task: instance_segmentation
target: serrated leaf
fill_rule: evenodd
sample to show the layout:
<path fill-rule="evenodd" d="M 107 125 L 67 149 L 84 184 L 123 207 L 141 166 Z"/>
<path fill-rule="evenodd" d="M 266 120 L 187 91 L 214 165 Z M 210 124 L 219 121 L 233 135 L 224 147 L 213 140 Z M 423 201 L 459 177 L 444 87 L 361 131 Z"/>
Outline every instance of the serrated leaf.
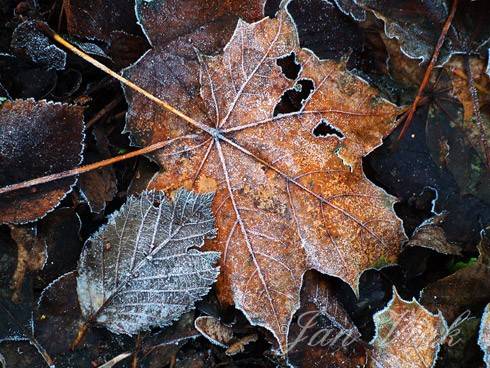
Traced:
<path fill-rule="evenodd" d="M 402 299 L 394 287 L 392 299 L 385 308 L 374 315 L 374 319 L 376 331 L 375 336 L 371 342 L 374 347 L 369 357 L 369 368 L 376 368 L 423 368 L 432 367 L 436 359 L 440 346 L 446 337 L 448 330 L 446 322 L 441 313 L 433 314 L 428 311 L 415 300 L 407 301 Z"/>
<path fill-rule="evenodd" d="M 0 187 L 46 175 L 70 169 L 80 164 L 83 150 L 83 107 L 79 106 L 29 99 L 23 100 L 5 101 L 0 107 Z M 30 188 L 15 191 L 0 195 L 0 223 L 23 223 L 33 221 L 43 216 L 57 206 L 76 182 L 76 178 L 72 177 Z"/>
<path fill-rule="evenodd" d="M 82 252 L 78 269 L 77 288 L 81 309 L 85 318 L 103 325 L 113 332 L 131 335 L 154 326 L 164 326 L 169 324 L 183 313 L 191 309 L 195 301 L 206 295 L 218 274 L 218 268 L 213 266 L 219 258 L 218 252 L 201 252 L 193 248 L 201 247 L 205 239 L 214 237 L 216 233 L 211 206 L 213 194 L 196 194 L 183 190 L 178 190 L 172 203 L 162 192 L 144 192 L 139 197 L 131 196 L 121 209 L 110 217 L 108 224 L 99 229 L 87 242 Z"/>

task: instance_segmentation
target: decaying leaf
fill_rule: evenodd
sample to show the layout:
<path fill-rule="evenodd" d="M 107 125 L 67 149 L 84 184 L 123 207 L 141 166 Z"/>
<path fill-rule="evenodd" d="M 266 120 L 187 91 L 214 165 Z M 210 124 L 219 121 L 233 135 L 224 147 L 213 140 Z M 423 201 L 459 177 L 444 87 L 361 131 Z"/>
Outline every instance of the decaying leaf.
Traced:
<path fill-rule="evenodd" d="M 66 53 L 51 42 L 47 36 L 39 29 L 36 21 L 29 20 L 20 24 L 15 30 L 12 36 L 11 48 L 20 56 L 25 56 L 34 63 L 47 69 L 63 70 L 65 68 L 66 60 Z"/>
<path fill-rule="evenodd" d="M 47 249 L 45 240 L 38 236 L 37 232 L 37 228 L 33 228 L 18 226 L 10 226 L 11 234 L 12 239 L 17 243 L 17 265 L 11 281 L 11 287 L 13 290 L 12 301 L 19 301 L 21 292 L 25 279 L 27 273 L 42 270 L 47 260 Z"/>
<path fill-rule="evenodd" d="M 206 134 L 189 128 L 186 123 L 148 104 L 145 98 L 129 93 L 128 129 L 140 145 L 159 140 L 175 139 L 174 143 L 155 157 L 164 169 L 151 185 L 158 189 L 170 191 L 183 185 L 199 192 L 218 191 L 212 206 L 217 219 L 218 238 L 206 248 L 222 251 L 222 275 L 218 287 L 221 300 L 242 309 L 251 323 L 271 329 L 284 351 L 290 321 L 298 305 L 303 272 L 309 267 L 342 278 L 357 291 L 359 275 L 367 268 L 380 267 L 395 261 L 404 235 L 398 219 L 392 209 L 394 199 L 366 179 L 362 171 L 361 158 L 381 143 L 381 139 L 394 128 L 394 119 L 399 110 L 383 99 L 363 81 L 347 73 L 342 63 L 318 60 L 314 54 L 300 48 L 295 27 L 287 14 L 281 12 L 277 17 L 250 24 L 240 21 L 223 54 L 215 57 L 200 56 L 201 97 L 183 92 L 183 87 L 198 85 L 196 64 L 184 64 L 174 51 L 162 48 L 162 36 L 156 36 L 156 18 L 139 17 L 155 47 L 126 73 L 130 78 L 208 127 Z M 275 107 L 288 90 L 305 91 L 303 105 L 299 111 L 275 115 Z M 279 65 L 287 56 L 300 66 L 297 74 L 288 78 Z M 176 60 L 169 74 L 165 60 Z M 157 1 L 144 6 L 157 6 Z"/>
<path fill-rule="evenodd" d="M 28 100 L 5 101 L 0 107 L 0 187 L 30 179 L 70 169 L 80 164 L 83 147 L 83 107 L 43 101 Z M 57 206 L 74 184 L 76 178 L 67 178 L 53 182 L 22 190 L 15 191 L 0 195 L 0 223 L 23 223 L 33 221 L 43 216 Z"/>
<path fill-rule="evenodd" d="M 448 276 L 432 283 L 423 289 L 421 299 L 421 303 L 432 312 L 441 311 L 448 322 L 451 323 L 462 313 L 471 308 L 481 308 L 487 303 L 490 298 L 490 245 L 487 231 L 482 232 L 482 239 L 478 247 L 480 254 L 476 264 L 463 268 Z"/>
<path fill-rule="evenodd" d="M 134 348 L 134 342 L 126 336 L 114 335 L 104 329 L 92 329 L 88 330 L 85 338 L 76 351 L 71 351 L 69 342 L 73 340 L 84 321 L 78 300 L 76 286 L 76 271 L 71 271 L 56 279 L 43 290 L 38 302 L 34 323 L 35 336 L 38 340 L 54 358 L 56 362 L 56 367 L 89 367 L 94 365 L 102 364 L 108 356 L 113 356 Z"/>
<path fill-rule="evenodd" d="M 384 32 L 388 37 L 397 39 L 404 54 L 413 59 L 419 59 L 423 62 L 428 61 L 432 54 L 443 25 L 449 13 L 449 8 L 453 2 L 444 0 L 414 1 L 406 1 L 392 0 L 388 1 L 370 0 L 350 0 L 359 6 L 374 13 L 375 16 L 384 22 Z M 453 22 L 453 29 L 449 32 L 438 61 L 441 65 L 448 61 L 451 55 L 464 53 L 470 51 L 483 53 L 485 50 L 484 46 L 488 41 L 490 34 L 488 26 L 488 4 L 484 1 L 461 1 L 457 9 L 456 16 Z M 475 28 L 479 29 L 475 33 Z"/>
<path fill-rule="evenodd" d="M 384 309 L 374 315 L 376 333 L 371 343 L 374 347 L 369 357 L 369 367 L 376 368 L 423 368 L 432 367 L 436 359 L 441 344 L 446 337 L 447 325 L 441 313 L 436 315 L 429 312 L 415 300 L 409 301 L 402 300 L 394 288 L 393 291 L 393 298 Z"/>
<path fill-rule="evenodd" d="M 39 276 L 46 284 L 50 283 L 62 275 L 76 268 L 79 257 L 83 244 L 80 235 L 81 221 L 75 210 L 71 208 L 62 207 L 57 209 L 50 213 L 38 223 L 38 230 L 41 237 L 45 240 L 47 248 L 47 258 L 46 263 Z"/>
<path fill-rule="evenodd" d="M 154 326 L 164 326 L 171 323 L 186 311 L 192 308 L 195 301 L 206 295 L 218 274 L 218 268 L 213 266 L 219 257 L 218 252 L 201 252 L 193 248 L 202 246 L 206 238 L 215 237 L 214 217 L 211 211 L 212 194 L 197 195 L 185 190 L 178 190 L 172 203 L 162 192 L 143 192 L 140 197 L 132 196 L 121 209 L 110 217 L 108 224 L 99 229 L 87 242 L 82 252 L 78 269 L 77 288 L 82 313 L 87 320 L 102 324 L 114 333 L 122 333 L 131 335 Z"/>
<path fill-rule="evenodd" d="M 0 235 L 0 342 L 15 341 L 28 341 L 40 355 L 31 350 L 30 358 L 38 363 L 44 359 L 44 366 L 53 364 L 51 358 L 46 352 L 43 346 L 38 342 L 34 336 L 33 313 L 33 295 L 32 280 L 29 274 L 19 275 L 19 263 L 26 262 L 26 255 L 22 253 L 20 245 L 16 255 L 16 248 L 11 239 L 6 239 Z M 16 234 L 18 242 L 24 242 L 23 236 L 30 237 L 22 232 L 19 230 L 20 234 Z M 14 366 L 12 357 L 8 357 L 8 362 Z M 0 347 L 0 353 L 4 350 Z"/>
<path fill-rule="evenodd" d="M 235 342 L 230 345 L 225 352 L 227 356 L 232 356 L 241 353 L 245 351 L 247 345 L 251 343 L 255 342 L 259 339 L 257 334 L 250 334 L 252 335 L 247 335 L 239 339 Z"/>
<path fill-rule="evenodd" d="M 105 210 L 106 202 L 109 202 L 113 199 L 117 192 L 117 180 L 114 168 L 112 167 L 106 167 L 98 170 L 85 173 L 80 175 L 79 182 L 80 191 L 83 197 L 87 202 L 92 212 L 99 213 Z M 94 129 L 94 135 L 96 142 L 97 151 L 93 152 L 87 152 L 85 155 L 85 163 L 91 163 L 99 161 L 109 158 L 111 154 L 108 148 L 108 140 L 98 129 Z"/>
<path fill-rule="evenodd" d="M 63 8 L 66 14 L 68 32 L 73 35 L 84 37 L 90 39 L 97 39 L 109 43 L 112 31 L 125 31 L 129 33 L 137 33 L 137 26 L 134 11 L 134 2 L 123 0 L 115 1 L 117 0 L 63 0 Z"/>
<path fill-rule="evenodd" d="M 218 318 L 211 316 L 201 316 L 195 319 L 194 325 L 196 329 L 205 337 L 210 341 L 215 344 L 222 347 L 227 347 L 234 337 L 232 328 L 222 323 Z"/>
<path fill-rule="evenodd" d="M 440 224 L 444 221 L 445 213 L 437 215 L 425 221 L 418 227 L 406 245 L 412 247 L 416 246 L 428 248 L 443 254 L 461 255 L 461 249 L 456 245 L 448 242 L 444 230 Z"/>
<path fill-rule="evenodd" d="M 490 304 L 487 305 L 482 316 L 479 334 L 478 343 L 484 353 L 484 361 L 487 368 L 490 367 Z"/>
<path fill-rule="evenodd" d="M 316 272 L 308 271 L 304 277 L 304 282 L 301 292 L 301 307 L 296 313 L 297 320 L 291 324 L 289 333 L 288 358 L 289 366 L 299 368 L 327 367 L 332 368 L 354 368 L 366 365 L 366 351 L 360 339 L 360 334 L 343 307 L 336 298 L 331 283 Z"/>

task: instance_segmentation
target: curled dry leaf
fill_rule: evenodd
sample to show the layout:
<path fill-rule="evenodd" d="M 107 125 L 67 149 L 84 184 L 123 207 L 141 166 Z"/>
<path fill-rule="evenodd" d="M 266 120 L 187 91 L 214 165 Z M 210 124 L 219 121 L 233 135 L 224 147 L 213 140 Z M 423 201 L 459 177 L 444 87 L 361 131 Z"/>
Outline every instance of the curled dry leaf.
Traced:
<path fill-rule="evenodd" d="M 444 221 L 445 213 L 437 215 L 425 221 L 418 227 L 416 229 L 414 233 L 405 246 L 414 247 L 416 246 L 428 248 L 443 254 L 461 255 L 461 249 L 456 245 L 451 243 L 447 240 L 445 232 L 441 225 Z"/>
<path fill-rule="evenodd" d="M 487 368 L 490 367 L 490 304 L 487 305 L 482 316 L 479 334 L 478 343 L 484 353 L 484 361 Z"/>
<path fill-rule="evenodd" d="M 447 325 L 441 313 L 436 315 L 431 313 L 418 303 L 415 299 L 409 302 L 402 299 L 393 288 L 393 298 L 385 308 L 374 315 L 374 319 L 376 331 L 375 336 L 371 342 L 374 347 L 369 356 L 369 367 L 374 368 L 423 368 L 432 367 L 436 359 L 440 346 L 446 337 Z"/>
<path fill-rule="evenodd" d="M 206 238 L 215 237 L 214 217 L 211 211 L 212 194 L 197 195 L 185 190 L 178 190 L 172 203 L 162 192 L 144 192 L 139 197 L 131 196 L 121 209 L 110 217 L 108 224 L 99 229 L 87 242 L 82 252 L 78 269 L 77 290 L 82 313 L 88 321 L 100 323 L 115 333 L 131 335 L 154 326 L 164 326 L 170 324 L 182 314 L 192 308 L 195 301 L 207 294 L 218 274 L 218 268 L 213 266 L 219 258 L 219 252 L 201 252 L 195 249 L 202 246 Z"/>
<path fill-rule="evenodd" d="M 173 139 L 173 143 L 155 157 L 165 169 L 150 185 L 169 192 L 183 185 L 200 192 L 218 191 L 212 208 L 217 218 L 218 238 L 206 248 L 222 251 L 222 271 L 217 290 L 221 301 L 228 304 L 234 303 L 252 323 L 271 329 L 284 351 L 291 318 L 298 306 L 303 273 L 308 267 L 342 278 L 357 291 L 359 275 L 367 268 L 379 267 L 395 261 L 405 235 L 392 208 L 395 199 L 366 179 L 362 171 L 361 158 L 381 143 L 382 138 L 394 128 L 394 119 L 399 110 L 383 99 L 363 81 L 347 73 L 343 64 L 319 60 L 311 53 L 300 48 L 295 27 L 288 15 L 281 11 L 276 19 L 267 19 L 250 24 L 240 20 L 233 36 L 221 55 L 214 57 L 200 56 L 200 97 L 182 93 L 182 87 L 199 85 L 195 63 L 185 64 L 174 52 L 157 46 L 161 38 L 155 36 L 155 19 L 140 18 L 155 47 L 126 73 L 133 81 L 173 104 L 189 116 L 203 124 L 205 133 L 189 128 L 184 122 L 165 114 L 157 107 L 149 106 L 145 98 L 129 93 L 128 129 L 140 145 L 157 140 Z M 287 90 L 301 91 L 311 85 L 300 111 L 275 115 L 275 108 Z M 300 66 L 297 74 L 288 79 L 279 65 L 286 56 Z M 164 60 L 174 60 L 170 74 Z"/>
<path fill-rule="evenodd" d="M 194 325 L 196 329 L 205 337 L 210 341 L 215 344 L 221 347 L 227 347 L 234 337 L 232 328 L 222 323 L 218 318 L 211 316 L 201 316 L 195 319 Z"/>
<path fill-rule="evenodd" d="M 251 334 L 241 338 L 237 341 L 231 344 L 230 346 L 225 352 L 226 355 L 231 356 L 244 352 L 248 344 L 255 342 L 259 339 L 257 334 Z"/>
<path fill-rule="evenodd" d="M 83 107 L 42 101 L 29 100 L 4 101 L 0 106 L 0 187 L 70 169 L 80 164 L 83 147 Z M 33 221 L 43 216 L 57 206 L 74 184 L 76 179 L 72 177 L 26 189 L 0 194 L 0 223 L 23 223 Z"/>
<path fill-rule="evenodd" d="M 427 308 L 433 312 L 440 310 L 448 322 L 452 323 L 458 316 L 469 308 L 481 308 L 487 303 L 490 298 L 490 241 L 487 227 L 486 231 L 482 231 L 482 239 L 478 247 L 480 254 L 476 263 L 472 265 L 459 270 L 448 276 L 432 283 L 423 289 L 421 299 L 421 303 Z"/>

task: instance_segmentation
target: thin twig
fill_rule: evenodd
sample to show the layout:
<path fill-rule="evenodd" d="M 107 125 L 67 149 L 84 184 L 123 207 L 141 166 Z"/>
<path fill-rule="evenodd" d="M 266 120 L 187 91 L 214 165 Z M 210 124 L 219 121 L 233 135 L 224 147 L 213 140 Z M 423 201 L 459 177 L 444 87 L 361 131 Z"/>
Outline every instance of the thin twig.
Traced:
<path fill-rule="evenodd" d="M 122 97 L 118 95 L 118 97 L 114 99 L 100 110 L 100 111 L 89 120 L 86 126 L 87 129 L 91 127 L 108 113 L 112 110 L 122 101 Z"/>
<path fill-rule="evenodd" d="M 87 54 L 64 39 L 58 34 L 45 25 L 40 22 L 38 24 L 38 28 L 44 32 L 54 40 L 75 54 L 107 74 L 118 80 L 130 88 L 156 103 L 160 106 L 178 116 L 195 127 L 212 135 L 216 134 L 215 133 L 214 129 L 204 124 L 193 119 L 168 103 L 158 98 L 149 92 L 115 72 L 106 66 Z"/>
<path fill-rule="evenodd" d="M 0 194 L 3 194 L 17 190 L 28 188 L 33 186 L 46 183 L 64 178 L 75 176 L 84 173 L 111 165 L 115 163 L 139 156 L 156 151 L 165 147 L 180 139 L 191 138 L 196 137 L 193 135 L 187 135 L 189 136 L 180 137 L 166 141 L 162 141 L 148 146 L 132 152 L 120 155 L 104 160 L 95 163 L 82 166 L 62 172 L 49 175 L 18 183 L 6 186 L 0 189 Z"/>
<path fill-rule="evenodd" d="M 399 135 L 398 140 L 402 139 L 406 132 L 410 126 L 413 119 L 414 114 L 421 99 L 424 91 L 428 84 L 433 69 L 436 63 L 445 40 L 448 31 L 450 27 L 456 11 L 457 7 L 458 0 L 453 0 L 451 10 L 445 22 L 442 30 L 433 53 L 432 57 L 428 66 L 426 70 L 422 81 L 420 85 L 416 96 L 409 110 L 405 121 L 402 129 Z"/>

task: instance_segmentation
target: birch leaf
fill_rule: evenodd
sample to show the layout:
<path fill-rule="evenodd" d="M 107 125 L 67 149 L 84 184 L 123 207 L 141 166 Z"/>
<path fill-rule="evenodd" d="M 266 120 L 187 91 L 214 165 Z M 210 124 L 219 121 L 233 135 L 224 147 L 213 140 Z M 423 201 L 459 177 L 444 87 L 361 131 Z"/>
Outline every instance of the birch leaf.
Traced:
<path fill-rule="evenodd" d="M 202 246 L 205 238 L 211 238 L 215 236 L 214 218 L 210 207 L 213 198 L 212 194 L 197 195 L 185 190 L 178 190 L 172 203 L 162 192 L 144 192 L 138 197 L 132 196 L 120 210 L 111 216 L 108 223 L 91 236 L 82 252 L 78 270 L 77 289 L 82 313 L 87 320 L 102 324 L 114 333 L 122 333 L 131 335 L 154 326 L 164 326 L 169 324 L 183 313 L 191 309 L 195 301 L 206 295 L 218 274 L 218 268 L 213 266 L 219 257 L 218 252 L 201 252 L 196 249 Z"/>
<path fill-rule="evenodd" d="M 319 60 L 314 54 L 300 48 L 295 26 L 287 13 L 281 11 L 275 19 L 267 19 L 251 24 L 241 20 L 222 55 L 211 57 L 200 55 L 200 77 L 184 65 L 175 65 L 170 75 L 201 84 L 200 96 L 190 100 L 180 94 L 172 95 L 176 82 L 162 77 L 159 62 L 170 56 L 161 51 L 147 53 L 129 72 L 133 81 L 146 87 L 157 96 L 163 96 L 188 115 L 208 126 L 213 134 L 192 129 L 176 118 L 166 119 L 141 96 L 134 95 L 129 99 L 128 128 L 143 143 L 149 139 L 173 140 L 156 158 L 165 169 L 151 184 L 154 188 L 171 192 L 182 185 L 199 192 L 217 191 L 212 210 L 217 218 L 218 238 L 207 247 L 222 252 L 222 276 L 218 282 L 218 295 L 222 303 L 233 304 L 243 311 L 249 320 L 272 331 L 284 353 L 291 318 L 298 307 L 303 274 L 309 267 L 342 278 L 357 291 L 359 278 L 364 269 L 383 266 L 396 260 L 404 235 L 393 209 L 395 199 L 367 180 L 362 171 L 362 157 L 382 143 L 382 138 L 393 129 L 399 109 L 380 97 L 376 90 L 346 71 L 343 63 Z M 305 93 L 300 111 L 276 114 L 276 108 L 285 94 L 295 92 Z M 281 65 L 286 57 L 299 66 L 296 76 L 282 71 Z"/>
<path fill-rule="evenodd" d="M 59 172 L 70 169 L 80 164 L 82 158 L 84 129 L 83 118 L 83 107 L 58 103 L 29 100 L 23 100 L 5 101 L 0 107 L 0 187 Z M 23 223 L 33 221 L 44 216 L 56 206 L 66 195 L 75 183 L 77 179 L 72 177 L 0 195 L 0 223 Z"/>

